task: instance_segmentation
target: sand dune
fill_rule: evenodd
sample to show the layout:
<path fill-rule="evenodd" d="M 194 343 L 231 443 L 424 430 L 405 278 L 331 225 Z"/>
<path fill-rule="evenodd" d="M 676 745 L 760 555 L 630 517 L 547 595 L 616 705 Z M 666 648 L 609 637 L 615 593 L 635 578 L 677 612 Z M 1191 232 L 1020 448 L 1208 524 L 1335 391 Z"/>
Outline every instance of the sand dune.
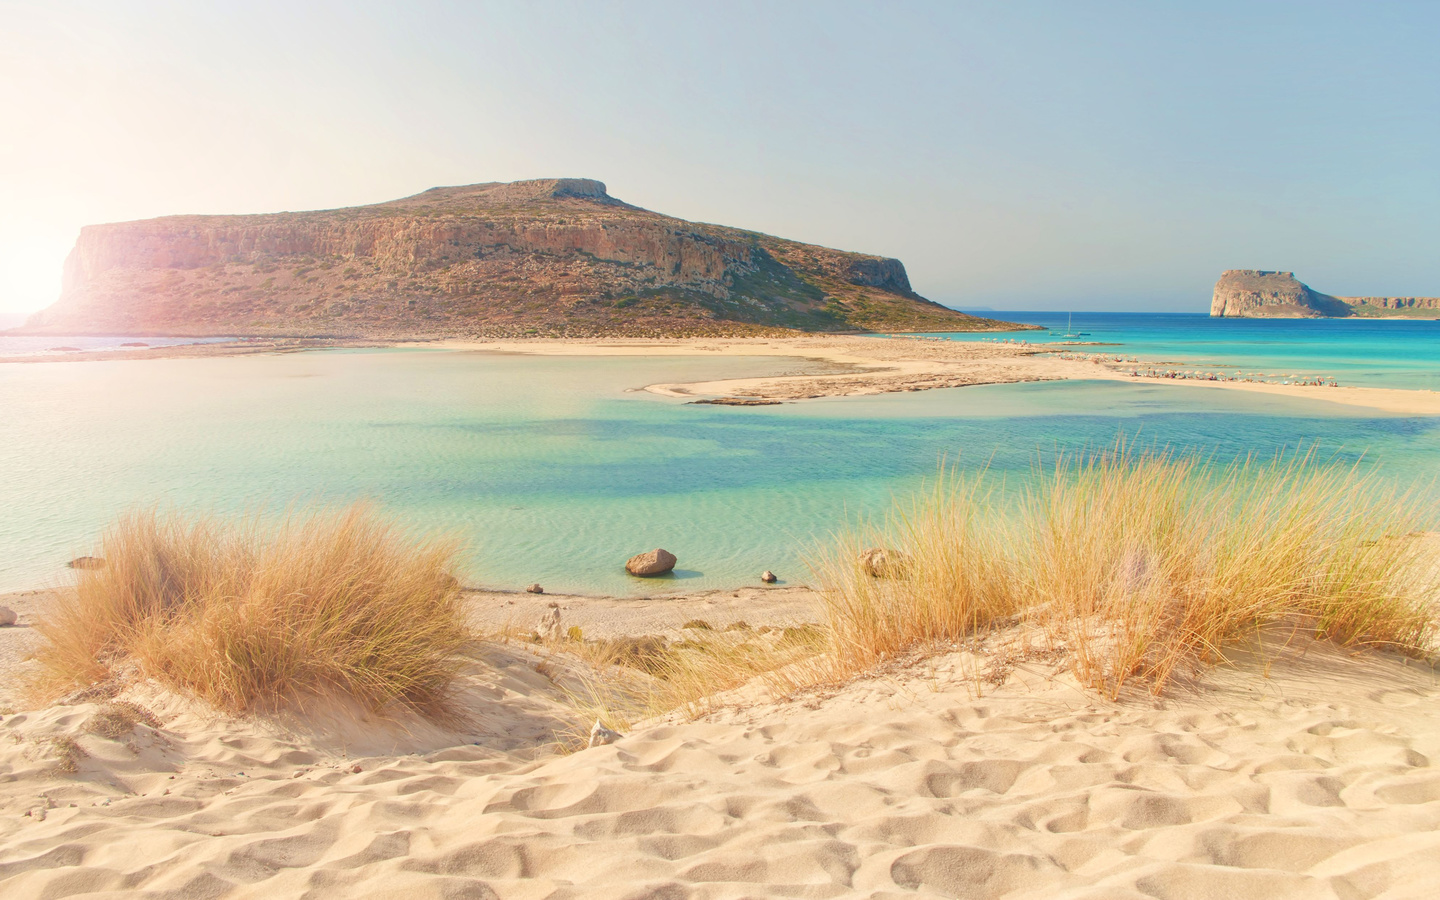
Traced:
<path fill-rule="evenodd" d="M 1254 898 L 1431 897 L 1440 873 L 1440 681 L 1432 669 L 1386 656 L 1353 657 L 1320 644 L 1245 659 L 1164 701 L 1101 702 L 1043 663 L 1007 664 L 982 650 L 919 659 L 849 685 L 775 701 L 751 685 L 701 719 L 646 722 L 616 744 L 562 755 L 548 743 L 554 730 L 586 725 L 563 703 L 564 659 L 521 645 L 489 644 L 467 678 L 467 704 L 478 713 L 467 731 L 398 734 L 370 721 L 303 735 L 292 722 L 221 722 L 159 695 L 136 697 L 156 711 L 157 723 L 91 734 L 106 702 L 97 698 L 4 717 L 0 737 L 0 893 L 8 899 L 144 892 L 175 897 L 825 897 L 852 896 Z M 73 775 L 55 771 L 65 737 L 81 748 Z"/>

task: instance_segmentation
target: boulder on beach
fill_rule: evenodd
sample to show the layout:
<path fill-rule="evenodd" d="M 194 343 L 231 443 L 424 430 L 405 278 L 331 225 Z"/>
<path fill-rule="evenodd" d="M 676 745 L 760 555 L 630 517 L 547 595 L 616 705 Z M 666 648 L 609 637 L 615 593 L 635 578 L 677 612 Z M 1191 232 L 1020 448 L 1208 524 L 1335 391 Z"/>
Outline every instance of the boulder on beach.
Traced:
<path fill-rule="evenodd" d="M 90 570 L 103 568 L 106 564 L 103 558 L 88 556 L 83 556 L 71 560 L 66 566 L 75 569 Z"/>
<path fill-rule="evenodd" d="M 865 549 L 857 559 L 861 568 L 868 576 L 876 578 L 894 578 L 902 576 L 911 561 L 908 555 L 895 549 L 878 547 Z"/>
<path fill-rule="evenodd" d="M 676 565 L 677 559 L 672 553 L 660 548 L 639 554 L 629 559 L 626 564 L 626 569 L 632 576 L 647 577 L 661 575 L 672 571 Z"/>
<path fill-rule="evenodd" d="M 18 619 L 16 612 L 8 607 L 0 606 L 0 627 L 6 627 L 13 626 L 17 623 Z"/>

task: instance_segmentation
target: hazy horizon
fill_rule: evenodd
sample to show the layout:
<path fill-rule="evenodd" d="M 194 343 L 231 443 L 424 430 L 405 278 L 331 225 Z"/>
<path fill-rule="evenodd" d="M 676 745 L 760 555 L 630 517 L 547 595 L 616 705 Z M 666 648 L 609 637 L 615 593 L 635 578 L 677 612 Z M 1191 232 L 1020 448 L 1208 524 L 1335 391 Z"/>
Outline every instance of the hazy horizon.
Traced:
<path fill-rule="evenodd" d="M 448 4 L 285 4 L 41 3 L 1 0 L 0 85 L 12 138 L 0 145 L 0 315 L 34 312 L 57 298 L 62 263 L 82 225 L 188 213 L 253 213 L 352 206 L 402 197 L 438 185 L 566 176 L 598 178 L 620 199 L 666 214 L 902 259 L 918 292 L 958 309 L 1203 312 L 1224 268 L 1288 269 L 1318 290 L 1337 295 L 1440 295 L 1440 63 L 1429 44 L 1440 28 L 1440 6 L 1420 3 L 971 4 L 751 3 L 698 7 L 654 3 Z"/>

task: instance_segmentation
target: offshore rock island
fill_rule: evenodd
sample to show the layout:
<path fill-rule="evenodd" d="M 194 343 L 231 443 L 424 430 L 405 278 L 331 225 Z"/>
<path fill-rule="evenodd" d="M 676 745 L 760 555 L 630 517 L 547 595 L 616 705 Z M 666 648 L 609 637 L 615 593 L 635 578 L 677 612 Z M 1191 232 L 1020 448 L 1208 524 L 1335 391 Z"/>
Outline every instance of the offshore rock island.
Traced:
<path fill-rule="evenodd" d="M 1292 272 L 1241 269 L 1225 271 L 1215 286 L 1210 315 L 1217 317 L 1325 318 L 1363 317 L 1382 318 L 1440 318 L 1440 297 L 1337 297 L 1318 292 L 1296 279 Z"/>
<path fill-rule="evenodd" d="M 450 337 L 746 335 L 778 332 L 989 331 L 1027 328 L 965 314 L 920 297 L 899 260 L 818 247 L 740 229 L 689 222 L 629 205 L 610 196 L 599 180 L 566 178 L 437 188 L 403 199 L 355 208 L 256 215 L 188 215 L 85 227 L 66 262 L 60 300 L 25 323 L 30 333 L 314 336 L 380 339 Z"/>

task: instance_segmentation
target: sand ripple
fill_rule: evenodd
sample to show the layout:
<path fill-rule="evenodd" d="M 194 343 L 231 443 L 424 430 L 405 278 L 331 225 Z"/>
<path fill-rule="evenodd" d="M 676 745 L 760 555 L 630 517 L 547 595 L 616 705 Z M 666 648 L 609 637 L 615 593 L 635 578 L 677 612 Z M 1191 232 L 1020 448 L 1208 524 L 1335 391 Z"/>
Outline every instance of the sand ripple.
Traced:
<path fill-rule="evenodd" d="M 484 742 L 402 755 L 350 755 L 255 731 L 182 734 L 174 722 L 114 739 L 82 734 L 93 703 L 5 717 L 0 891 L 7 899 L 134 891 L 177 897 L 807 897 L 928 895 L 958 897 L 1338 898 L 1431 896 L 1440 873 L 1440 697 L 1434 672 L 1392 660 L 1360 661 L 1314 647 L 1306 656 L 1277 666 L 1267 682 L 1252 671 L 1225 673 L 1200 693 L 1164 702 L 1100 703 L 1043 668 L 1021 669 L 999 690 L 975 696 L 971 660 L 956 654 L 889 677 L 856 683 L 833 694 L 724 709 L 696 722 L 657 723 L 606 747 L 537 759 Z M 76 734 L 88 755 L 76 776 L 44 775 L 41 734 Z M 527 669 L 498 678 L 493 689 L 530 699 L 531 725 L 558 711 Z"/>

